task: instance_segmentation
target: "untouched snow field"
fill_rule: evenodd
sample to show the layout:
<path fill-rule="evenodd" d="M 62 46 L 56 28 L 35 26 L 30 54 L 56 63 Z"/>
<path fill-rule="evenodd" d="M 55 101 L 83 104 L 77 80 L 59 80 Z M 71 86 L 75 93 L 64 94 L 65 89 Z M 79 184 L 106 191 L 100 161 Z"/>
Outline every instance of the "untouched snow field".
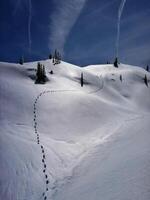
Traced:
<path fill-rule="evenodd" d="M 41 61 L 45 66 L 49 81 L 43 85 L 34 84 L 37 62 L 30 63 L 26 63 L 22 66 L 18 64 L 0 63 L 0 200 L 112 200 L 150 200 L 150 82 L 148 88 L 144 83 L 143 79 L 146 74 L 150 81 L 150 73 L 141 68 L 120 64 L 119 68 L 114 68 L 113 65 L 101 65 L 89 66 L 82 68 L 63 62 L 61 64 L 53 66 L 51 60 Z M 80 76 L 82 71 L 84 75 L 85 83 L 83 88 L 80 87 Z M 49 73 L 53 69 L 54 75 Z M 122 75 L 122 83 L 120 80 L 120 75 Z"/>

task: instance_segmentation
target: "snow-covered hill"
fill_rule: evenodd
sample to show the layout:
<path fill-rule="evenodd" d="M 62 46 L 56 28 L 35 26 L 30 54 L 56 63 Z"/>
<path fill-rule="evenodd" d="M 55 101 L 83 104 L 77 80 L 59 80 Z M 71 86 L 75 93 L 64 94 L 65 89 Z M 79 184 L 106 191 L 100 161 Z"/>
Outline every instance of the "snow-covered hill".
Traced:
<path fill-rule="evenodd" d="M 3 200 L 70 200 L 97 200 L 101 199 L 106 200 L 132 200 L 136 199 L 149 200 L 150 196 L 150 176 L 149 172 L 150 160 L 149 156 L 150 152 L 150 88 L 145 85 L 143 79 L 146 75 L 150 81 L 150 74 L 141 68 L 121 64 L 118 68 L 114 68 L 113 65 L 107 65 L 89 66 L 82 68 L 63 62 L 61 64 L 53 66 L 51 60 L 41 61 L 45 66 L 49 81 L 43 85 L 34 84 L 37 62 L 27 63 L 22 66 L 17 64 L 4 63 L 0 63 L 0 199 Z M 80 85 L 80 77 L 82 71 L 83 72 L 85 85 L 82 89 Z M 53 76 L 49 73 L 53 69 Z M 121 83 L 120 76 L 123 78 Z"/>

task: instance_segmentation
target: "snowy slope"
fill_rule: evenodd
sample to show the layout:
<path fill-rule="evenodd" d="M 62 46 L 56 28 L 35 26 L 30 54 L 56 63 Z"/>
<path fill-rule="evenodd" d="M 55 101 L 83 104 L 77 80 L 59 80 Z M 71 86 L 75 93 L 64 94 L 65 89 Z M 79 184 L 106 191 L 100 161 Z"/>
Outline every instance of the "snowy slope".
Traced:
<path fill-rule="evenodd" d="M 78 199 L 83 200 L 87 199 L 91 200 L 134 199 L 139 199 L 148 200 L 150 196 L 150 178 L 149 171 L 150 161 L 149 157 L 150 149 L 149 145 L 150 115 L 150 90 L 144 83 L 143 79 L 146 74 L 150 80 L 150 74 L 143 69 L 121 64 L 118 70 L 111 65 L 95 66 L 90 66 L 82 68 L 63 62 L 59 65 L 53 66 L 50 60 L 40 61 L 45 65 L 49 81 L 44 85 L 34 84 L 36 66 L 38 62 L 27 63 L 22 66 L 16 64 L 4 63 L 0 63 L 0 170 L 0 199 L 11 200 L 38 200 L 42 199 L 63 200 Z M 85 83 L 83 88 L 80 87 L 80 75 L 82 71 L 84 75 Z M 53 75 L 48 74 L 51 70 L 55 71 Z M 123 82 L 119 81 L 122 74 Z"/>

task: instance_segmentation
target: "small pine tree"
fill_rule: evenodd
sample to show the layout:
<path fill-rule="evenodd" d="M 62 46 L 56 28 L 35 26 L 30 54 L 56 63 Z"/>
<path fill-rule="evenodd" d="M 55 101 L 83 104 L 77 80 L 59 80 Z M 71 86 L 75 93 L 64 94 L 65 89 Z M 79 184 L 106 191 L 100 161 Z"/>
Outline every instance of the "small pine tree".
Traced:
<path fill-rule="evenodd" d="M 50 54 L 49 57 L 49 59 L 52 59 L 52 54 Z"/>
<path fill-rule="evenodd" d="M 59 63 L 61 63 L 61 54 L 59 54 Z"/>
<path fill-rule="evenodd" d="M 57 50 L 55 48 L 54 57 L 57 61 Z"/>
<path fill-rule="evenodd" d="M 22 65 L 24 64 L 24 57 L 22 56 L 19 61 L 19 64 Z"/>
<path fill-rule="evenodd" d="M 147 76 L 145 74 L 144 81 L 145 84 L 148 88 L 148 83 Z"/>
<path fill-rule="evenodd" d="M 114 67 L 118 68 L 119 67 L 118 64 L 118 58 L 116 56 L 114 63 Z"/>
<path fill-rule="evenodd" d="M 60 64 L 60 55 L 58 51 L 57 54 L 57 64 Z"/>
<path fill-rule="evenodd" d="M 40 83 L 42 80 L 42 66 L 38 61 L 37 65 L 37 69 L 36 78 L 36 83 Z"/>
<path fill-rule="evenodd" d="M 147 64 L 146 71 L 150 72 L 149 71 L 149 66 Z"/>
<path fill-rule="evenodd" d="M 53 74 L 53 70 L 52 71 L 51 69 L 50 74 Z"/>
<path fill-rule="evenodd" d="M 52 61 L 54 65 L 62 63 L 61 62 L 61 57 L 60 53 L 56 50 L 55 50 L 53 58 L 53 61 Z"/>
<path fill-rule="evenodd" d="M 53 55 L 52 62 L 55 66 L 55 59 Z"/>
<path fill-rule="evenodd" d="M 35 83 L 44 84 L 46 81 L 46 75 L 45 66 L 39 63 L 38 62 L 37 67 L 36 79 Z"/>
<path fill-rule="evenodd" d="M 121 74 L 120 76 L 120 81 L 122 82 L 123 81 L 122 76 Z"/>
<path fill-rule="evenodd" d="M 83 77 L 83 73 L 82 71 L 80 80 L 81 86 L 82 88 L 84 83 Z"/>

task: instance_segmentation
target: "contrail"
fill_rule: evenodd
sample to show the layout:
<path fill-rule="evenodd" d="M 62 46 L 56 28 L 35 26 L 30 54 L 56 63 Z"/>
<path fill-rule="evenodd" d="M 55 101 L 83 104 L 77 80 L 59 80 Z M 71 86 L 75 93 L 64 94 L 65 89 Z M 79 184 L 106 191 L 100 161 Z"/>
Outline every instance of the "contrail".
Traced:
<path fill-rule="evenodd" d="M 62 55 L 64 52 L 64 47 L 69 34 L 74 25 L 83 9 L 85 4 L 87 0 L 53 0 L 56 7 L 56 9 L 51 16 L 50 23 L 50 28 L 49 47 L 52 52 L 54 49 L 58 49 L 61 53 Z"/>
<path fill-rule="evenodd" d="M 20 2 L 21 4 L 20 0 L 17 0 L 15 4 L 14 10 L 13 11 L 13 15 L 15 15 L 17 11 L 20 6 Z"/>
<path fill-rule="evenodd" d="M 27 36 L 28 44 L 29 52 L 31 52 L 31 46 L 32 42 L 31 35 L 31 29 L 32 13 L 32 1 L 30 0 L 24 0 L 26 1 L 22 0 L 12 0 L 16 3 L 14 3 L 14 8 L 12 13 L 14 14 L 12 15 L 16 15 L 17 11 L 22 8 L 24 7 L 28 9 L 28 15 L 27 30 Z"/>
<path fill-rule="evenodd" d="M 120 56 L 119 55 L 119 47 L 120 33 L 120 28 L 121 18 L 124 8 L 126 1 L 127 0 L 121 0 L 121 2 L 118 12 L 118 20 L 117 29 L 117 33 L 116 48 L 116 57 Z"/>
<path fill-rule="evenodd" d="M 31 51 L 31 46 L 32 42 L 31 35 L 31 27 L 32 13 L 32 4 L 31 0 L 29 0 L 28 4 L 29 2 L 29 11 L 28 24 L 28 39 L 29 47 L 29 51 Z"/>

